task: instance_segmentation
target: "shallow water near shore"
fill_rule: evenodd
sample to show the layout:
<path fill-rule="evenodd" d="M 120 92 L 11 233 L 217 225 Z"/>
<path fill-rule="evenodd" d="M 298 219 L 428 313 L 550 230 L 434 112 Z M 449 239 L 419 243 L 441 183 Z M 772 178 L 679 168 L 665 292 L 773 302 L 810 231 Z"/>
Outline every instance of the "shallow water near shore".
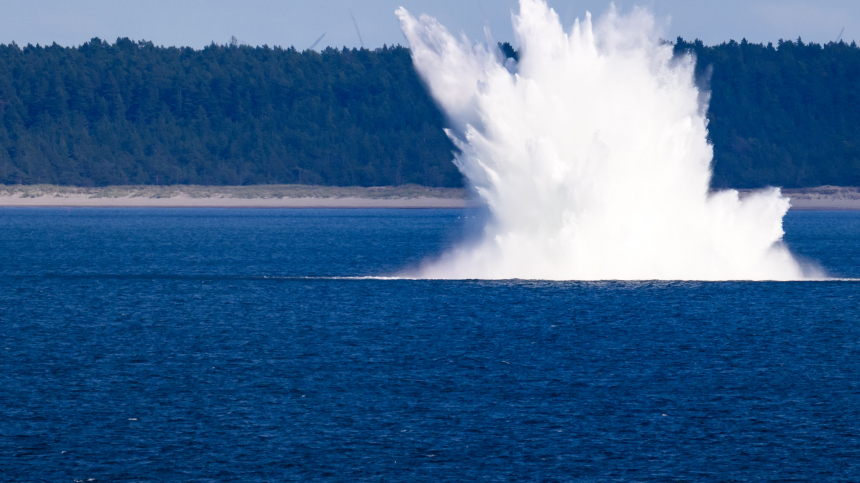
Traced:
<path fill-rule="evenodd" d="M 392 275 L 440 253 L 477 229 L 477 212 L 460 210 L 0 209 L 0 474 L 12 481 L 462 481 L 771 480 L 847 481 L 860 474 L 860 282 L 625 282 L 435 281 L 344 278 Z M 801 258 L 818 263 L 833 278 L 860 279 L 860 212 L 790 212 L 785 218 L 786 244 Z"/>

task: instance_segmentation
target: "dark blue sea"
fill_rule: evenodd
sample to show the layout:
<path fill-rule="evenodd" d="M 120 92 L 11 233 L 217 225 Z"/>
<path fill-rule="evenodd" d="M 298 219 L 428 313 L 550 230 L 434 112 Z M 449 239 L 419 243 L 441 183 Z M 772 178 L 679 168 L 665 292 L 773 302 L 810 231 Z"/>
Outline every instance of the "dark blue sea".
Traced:
<path fill-rule="evenodd" d="M 469 212 L 454 210 L 4 209 L 0 209 L 0 482 L 190 482 L 377 481 L 381 482 L 564 481 L 860 481 L 860 282 L 732 283 L 473 281 L 419 281 L 340 278 L 390 274 L 437 254 L 471 231 Z M 831 276 L 860 279 L 860 212 L 790 212 L 785 221 L 786 243 L 800 256 L 820 264 Z"/>

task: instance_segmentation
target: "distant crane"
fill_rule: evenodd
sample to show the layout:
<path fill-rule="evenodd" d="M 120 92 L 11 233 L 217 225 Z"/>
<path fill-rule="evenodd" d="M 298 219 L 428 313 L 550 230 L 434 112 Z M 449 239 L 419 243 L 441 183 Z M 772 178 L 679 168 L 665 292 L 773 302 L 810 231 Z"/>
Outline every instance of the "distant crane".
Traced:
<path fill-rule="evenodd" d="M 321 40 L 325 37 L 326 33 L 324 33 L 306 50 L 311 50 L 318 45 Z"/>
<path fill-rule="evenodd" d="M 362 49 L 364 48 L 363 41 L 362 37 L 361 36 L 360 31 L 355 18 L 351 10 L 348 10 L 352 19 L 359 38 L 361 47 Z"/>
<path fill-rule="evenodd" d="M 835 42 L 835 43 L 839 43 L 845 30 L 845 27 L 843 27 L 838 36 Z"/>
<path fill-rule="evenodd" d="M 238 47 L 244 45 L 248 45 L 246 42 L 241 39 L 239 39 L 234 35 L 232 35 L 230 41 L 229 46 L 232 47 Z"/>

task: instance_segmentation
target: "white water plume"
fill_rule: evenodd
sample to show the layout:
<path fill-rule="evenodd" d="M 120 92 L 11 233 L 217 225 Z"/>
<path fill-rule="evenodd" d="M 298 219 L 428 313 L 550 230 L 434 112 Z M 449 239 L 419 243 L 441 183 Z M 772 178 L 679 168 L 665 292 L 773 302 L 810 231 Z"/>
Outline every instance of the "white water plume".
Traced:
<path fill-rule="evenodd" d="M 790 280 L 803 278 L 802 268 L 782 244 L 782 220 L 790 205 L 777 188 L 760 191 L 741 200 L 735 190 L 708 193 L 713 153 L 707 138 L 706 99 L 695 85 L 693 57 L 674 58 L 672 46 L 660 41 L 652 14 L 640 8 L 622 16 L 613 9 L 594 24 L 589 13 L 566 34 L 555 12 L 541 0 L 520 0 L 520 12 L 512 18 L 519 50 L 519 63 L 506 59 L 489 38 L 486 46 L 453 36 L 431 16 L 412 17 L 403 7 L 396 12 L 411 48 L 414 64 L 452 125 L 446 132 L 461 151 L 454 160 L 491 214 L 479 241 L 456 249 L 412 275 L 425 278 L 600 280 Z"/>

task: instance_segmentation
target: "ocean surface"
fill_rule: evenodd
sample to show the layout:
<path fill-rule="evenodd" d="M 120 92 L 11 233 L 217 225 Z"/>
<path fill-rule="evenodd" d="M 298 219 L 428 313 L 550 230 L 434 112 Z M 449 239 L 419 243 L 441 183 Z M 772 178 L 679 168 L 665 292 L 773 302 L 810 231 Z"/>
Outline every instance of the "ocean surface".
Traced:
<path fill-rule="evenodd" d="M 477 230 L 479 213 L 455 210 L 50 209 L 4 208 L 0 210 L 0 482 L 16 482 L 547 481 L 860 481 L 860 283 L 852 280 L 787 283 L 432 281 L 344 278 L 388 275 L 416 265 Z M 786 243 L 799 256 L 817 263 L 835 278 L 860 278 L 860 212 L 790 212 L 785 221 Z"/>

